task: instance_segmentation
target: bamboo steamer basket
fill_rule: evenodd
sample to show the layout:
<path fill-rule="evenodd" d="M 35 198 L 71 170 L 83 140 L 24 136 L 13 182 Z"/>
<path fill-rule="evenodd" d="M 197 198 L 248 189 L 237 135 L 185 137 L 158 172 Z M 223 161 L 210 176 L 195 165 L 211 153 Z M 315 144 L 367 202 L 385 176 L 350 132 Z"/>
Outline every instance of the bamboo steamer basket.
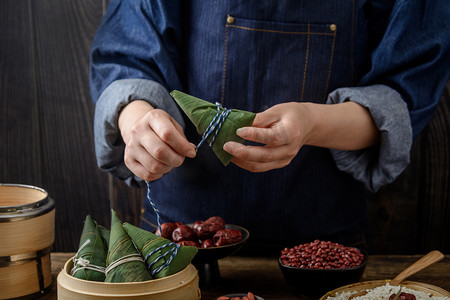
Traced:
<path fill-rule="evenodd" d="M 91 300 L 112 299 L 117 300 L 121 299 L 144 300 L 148 299 L 155 300 L 197 300 L 201 299 L 201 294 L 198 283 L 199 283 L 198 273 L 195 267 L 191 264 L 181 271 L 177 273 L 163 278 L 140 282 L 118 283 L 114 283 L 91 281 L 79 279 L 70 275 L 71 270 L 73 266 L 73 257 L 65 263 L 63 270 L 59 274 L 57 278 L 57 290 L 58 300 Z"/>
<path fill-rule="evenodd" d="M 355 292 L 363 291 L 367 289 L 373 289 L 380 286 L 386 285 L 391 280 L 375 280 L 373 281 L 365 281 L 344 286 L 330 291 L 319 299 L 322 300 L 326 300 L 329 296 L 334 297 L 338 293 L 346 292 L 350 292 L 357 291 Z M 402 281 L 401 286 L 430 294 L 433 296 L 446 297 L 450 297 L 450 292 L 447 291 L 439 287 L 429 284 L 411 281 Z"/>
<path fill-rule="evenodd" d="M 15 184 L 0 184 L 0 285 L 1 289 L 0 299 L 27 298 L 43 294 L 50 290 L 52 282 L 50 255 L 54 241 L 55 217 L 55 209 L 54 200 L 50 198 L 45 190 L 34 186 Z"/>

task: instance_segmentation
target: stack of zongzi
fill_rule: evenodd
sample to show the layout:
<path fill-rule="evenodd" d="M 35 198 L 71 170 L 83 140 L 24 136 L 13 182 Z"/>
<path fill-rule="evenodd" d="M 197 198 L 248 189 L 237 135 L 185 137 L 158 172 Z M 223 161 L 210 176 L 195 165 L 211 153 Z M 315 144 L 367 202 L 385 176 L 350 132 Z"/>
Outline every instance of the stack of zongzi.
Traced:
<path fill-rule="evenodd" d="M 74 265 L 71 274 L 75 277 L 87 280 L 110 282 L 131 282 L 144 281 L 163 277 L 177 273 L 189 265 L 198 251 L 196 247 L 183 246 L 127 223 L 122 224 L 116 213 L 112 210 L 111 225 L 111 232 L 99 225 L 88 215 L 85 221 L 78 251 L 73 259 Z"/>

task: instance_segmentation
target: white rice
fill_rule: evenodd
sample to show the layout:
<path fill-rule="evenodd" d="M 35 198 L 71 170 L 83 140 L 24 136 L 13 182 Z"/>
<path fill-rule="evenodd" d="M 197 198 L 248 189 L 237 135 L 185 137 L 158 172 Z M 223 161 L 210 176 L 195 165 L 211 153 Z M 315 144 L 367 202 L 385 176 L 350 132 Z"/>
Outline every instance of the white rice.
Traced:
<path fill-rule="evenodd" d="M 357 300 L 373 300 L 388 299 L 392 294 L 396 294 L 399 290 L 399 286 L 391 286 L 388 282 L 386 285 L 366 290 L 368 293 L 365 295 L 354 298 L 352 299 Z M 401 292 L 409 293 L 415 295 L 416 300 L 450 300 L 450 297 L 445 297 L 433 296 L 429 293 L 424 292 L 411 289 L 410 288 L 402 287 Z M 351 295 L 356 293 L 358 291 L 353 291 L 351 292 L 346 292 L 336 293 L 336 297 L 328 297 L 327 300 L 333 300 L 331 299 L 342 300 L 347 300 Z"/>

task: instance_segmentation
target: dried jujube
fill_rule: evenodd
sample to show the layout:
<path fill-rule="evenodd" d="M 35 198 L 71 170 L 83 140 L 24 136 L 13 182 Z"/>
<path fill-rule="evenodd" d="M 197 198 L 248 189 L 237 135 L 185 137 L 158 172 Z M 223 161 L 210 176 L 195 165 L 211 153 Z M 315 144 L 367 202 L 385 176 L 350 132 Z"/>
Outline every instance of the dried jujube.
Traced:
<path fill-rule="evenodd" d="M 171 239 L 173 231 L 177 228 L 177 225 L 174 223 L 164 223 L 160 225 L 161 229 L 161 232 L 160 232 L 158 227 L 155 233 L 155 234 L 167 239 Z"/>
<path fill-rule="evenodd" d="M 398 298 L 396 299 L 399 300 L 416 300 L 416 299 L 415 295 L 409 293 L 401 292 Z M 392 294 L 389 299 L 389 300 L 393 300 L 396 296 L 396 294 Z"/>
<path fill-rule="evenodd" d="M 225 228 L 225 224 L 206 221 L 197 225 L 195 228 L 195 232 L 200 240 L 202 240 L 211 239 L 217 231 L 221 230 Z"/>
<path fill-rule="evenodd" d="M 246 295 L 242 297 L 236 296 L 231 298 L 227 296 L 221 296 L 216 299 L 217 300 L 255 300 L 255 297 L 253 293 L 249 292 L 248 291 L 247 295 Z"/>
<path fill-rule="evenodd" d="M 208 248 L 227 245 L 238 242 L 242 240 L 242 233 L 236 229 L 225 229 L 226 225 L 225 220 L 219 216 L 213 216 L 204 221 L 201 220 L 195 221 L 191 227 L 181 222 L 169 223 L 165 223 L 161 224 L 161 235 L 159 229 L 156 232 L 156 234 L 173 241 L 181 245 L 186 245 L 195 246 L 199 248 Z"/>
<path fill-rule="evenodd" d="M 242 240 L 242 234 L 239 230 L 235 229 L 223 229 L 216 232 L 213 237 L 213 242 L 215 246 L 222 246 L 232 244 L 238 242 Z"/>
<path fill-rule="evenodd" d="M 187 225 L 180 225 L 173 231 L 172 236 L 172 242 L 189 241 L 187 240 L 192 241 L 197 240 L 197 237 L 195 233 L 191 227 Z"/>

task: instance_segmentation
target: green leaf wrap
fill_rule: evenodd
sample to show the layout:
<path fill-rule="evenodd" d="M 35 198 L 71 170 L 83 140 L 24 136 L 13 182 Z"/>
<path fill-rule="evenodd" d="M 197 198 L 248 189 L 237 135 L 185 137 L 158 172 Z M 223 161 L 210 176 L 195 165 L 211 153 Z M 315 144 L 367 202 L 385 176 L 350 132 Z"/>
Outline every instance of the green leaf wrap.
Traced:
<path fill-rule="evenodd" d="M 80 236 L 79 250 L 76 258 L 82 258 L 88 261 L 90 265 L 93 265 L 101 267 L 105 267 L 106 256 L 108 251 L 104 240 L 101 235 L 99 225 L 94 221 L 90 215 L 87 215 L 85 220 L 81 237 Z M 105 281 L 105 273 L 89 269 L 79 269 L 73 276 L 77 278 L 82 279 L 94 281 Z M 76 269 L 82 266 L 80 264 L 76 264 L 75 267 Z M 90 241 L 85 245 L 84 245 L 87 240 Z"/>
<path fill-rule="evenodd" d="M 124 223 L 123 226 L 125 230 L 131 238 L 144 258 L 155 249 L 163 245 L 171 243 L 171 241 L 156 235 L 150 232 L 127 223 Z M 162 278 L 176 273 L 182 270 L 191 263 L 192 260 L 198 251 L 197 247 L 185 246 L 180 246 L 178 252 L 170 264 L 154 275 L 154 278 Z M 154 260 L 174 247 L 175 246 L 168 246 L 157 251 L 146 259 L 146 264 L 150 265 Z M 169 253 L 154 264 L 151 269 L 151 271 L 166 263 L 172 253 Z"/>
<path fill-rule="evenodd" d="M 108 256 L 106 262 L 107 267 L 114 262 L 128 255 L 139 254 L 138 250 L 137 250 L 126 231 L 124 230 L 123 225 L 113 210 L 112 211 L 112 216 L 110 238 Z M 105 282 L 132 282 L 145 281 L 153 278 L 147 269 L 145 262 L 136 260 L 121 264 L 111 270 L 106 277 Z"/>
<path fill-rule="evenodd" d="M 218 158 L 226 167 L 232 159 L 232 155 L 223 150 L 223 145 L 229 141 L 233 141 L 243 143 L 245 140 L 235 134 L 238 128 L 252 126 L 256 113 L 236 109 L 232 109 L 230 113 L 223 123 L 212 146 L 213 150 Z M 170 94 L 195 126 L 198 133 L 202 135 L 204 133 L 211 121 L 217 113 L 217 106 L 213 103 L 208 102 L 176 90 L 173 90 Z M 207 142 L 210 142 L 214 133 L 207 138 Z"/>

